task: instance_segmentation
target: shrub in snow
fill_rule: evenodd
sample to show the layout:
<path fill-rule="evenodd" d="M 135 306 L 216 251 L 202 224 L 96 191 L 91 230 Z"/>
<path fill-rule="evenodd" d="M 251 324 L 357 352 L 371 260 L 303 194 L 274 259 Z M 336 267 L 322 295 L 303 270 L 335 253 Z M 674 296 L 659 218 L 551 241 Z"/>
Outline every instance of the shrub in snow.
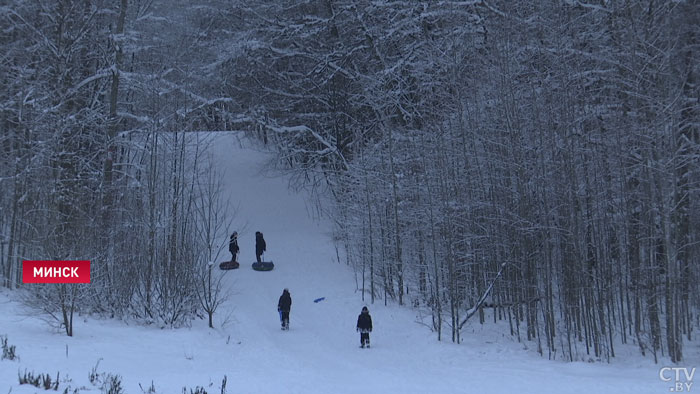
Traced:
<path fill-rule="evenodd" d="M 46 390 L 58 390 L 59 382 L 59 373 L 57 373 L 57 377 L 54 381 L 49 374 L 43 374 L 35 375 L 34 372 L 27 372 L 26 369 L 23 375 L 18 374 L 19 382 L 20 385 L 25 384 L 29 384 L 39 388 L 42 388 Z"/>
<path fill-rule="evenodd" d="M 102 359 L 99 359 L 96 364 L 91 370 L 89 374 L 89 380 L 91 384 L 95 386 L 99 386 L 101 393 L 108 394 L 124 394 L 124 390 L 121 384 L 121 376 L 108 373 L 100 373 L 96 370 L 98 370 L 99 363 Z M 156 390 L 153 388 L 154 392 Z M 153 387 L 153 383 L 151 386 Z"/>
<path fill-rule="evenodd" d="M 202 387 L 201 386 L 197 386 L 194 390 L 190 388 L 188 393 L 187 387 L 183 387 L 182 394 L 208 394 L 206 390 Z"/>
<path fill-rule="evenodd" d="M 105 380 L 102 387 L 102 392 L 106 394 L 123 394 L 124 391 L 121 385 L 121 377 L 118 375 L 107 374 L 105 377 Z"/>
<path fill-rule="evenodd" d="M 152 381 L 150 386 L 146 389 L 143 388 L 139 382 L 139 386 L 144 394 L 156 394 L 156 390 L 153 381 Z"/>
<path fill-rule="evenodd" d="M 16 349 L 14 345 L 8 345 L 8 340 L 7 336 L 4 336 L 0 337 L 0 343 L 2 347 L 2 356 L 0 360 L 8 359 L 9 360 L 18 360 L 19 358 L 16 353 Z"/>

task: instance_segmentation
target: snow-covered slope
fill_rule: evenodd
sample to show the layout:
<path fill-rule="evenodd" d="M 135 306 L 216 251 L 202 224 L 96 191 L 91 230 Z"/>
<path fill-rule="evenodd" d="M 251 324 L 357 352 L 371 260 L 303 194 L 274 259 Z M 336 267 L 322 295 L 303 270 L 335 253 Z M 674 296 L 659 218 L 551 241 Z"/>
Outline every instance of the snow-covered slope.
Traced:
<path fill-rule="evenodd" d="M 264 176 L 260 170 L 265 154 L 241 147 L 235 135 L 217 134 L 211 151 L 220 165 L 228 197 L 239 210 L 233 224 L 239 229 L 240 269 L 226 273 L 225 284 L 230 297 L 215 315 L 216 329 L 209 329 L 204 321 L 196 321 L 191 328 L 172 330 L 127 325 L 120 321 L 79 320 L 75 325 L 75 338 L 52 332 L 39 318 L 23 314 L 20 306 L 10 300 L 9 292 L 0 292 L 0 335 L 6 334 L 20 356 L 20 361 L 0 361 L 0 394 L 44 392 L 29 385 L 18 386 L 17 371 L 48 373 L 72 380 L 61 384 L 60 391 L 66 386 L 91 388 L 82 392 L 100 392 L 88 382 L 88 374 L 99 360 L 98 371 L 121 375 L 125 393 L 140 393 L 153 383 L 158 393 L 181 393 L 183 387 L 204 386 L 209 393 L 219 393 L 222 377 L 227 376 L 227 393 L 639 393 L 667 393 L 672 383 L 659 380 L 659 366 L 638 357 L 606 364 L 566 363 L 539 358 L 490 323 L 483 327 L 475 324 L 464 332 L 464 344 L 440 343 L 427 327 L 416 323 L 415 313 L 407 308 L 381 304 L 369 305 L 375 329 L 371 336 L 372 349 L 361 349 L 354 325 L 363 304 L 352 272 L 337 260 L 328 224 L 309 219 L 304 196 L 289 192 L 286 179 Z M 255 230 L 264 232 L 268 247 L 267 258 L 276 261 L 273 272 L 253 272 Z M 289 288 L 293 299 L 290 331 L 281 331 L 275 305 L 284 287 Z M 325 301 L 312 302 L 322 296 Z"/>

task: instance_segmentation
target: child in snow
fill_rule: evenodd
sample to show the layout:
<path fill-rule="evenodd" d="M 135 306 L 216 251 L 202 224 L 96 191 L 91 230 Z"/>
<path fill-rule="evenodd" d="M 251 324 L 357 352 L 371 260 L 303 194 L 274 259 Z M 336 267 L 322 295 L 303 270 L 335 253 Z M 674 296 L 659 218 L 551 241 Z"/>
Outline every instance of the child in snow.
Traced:
<path fill-rule="evenodd" d="M 262 262 L 261 261 L 261 256 L 266 250 L 266 244 L 262 233 L 258 231 L 257 233 L 256 231 L 256 258 L 258 263 Z"/>
<path fill-rule="evenodd" d="M 239 251 L 239 247 L 237 241 L 237 233 L 235 230 L 230 237 L 229 248 L 229 250 L 232 255 L 231 263 L 235 263 L 237 261 L 236 256 L 237 258 L 237 254 Z"/>
<path fill-rule="evenodd" d="M 286 287 L 279 299 L 278 304 L 278 312 L 280 313 L 282 328 L 282 330 L 289 330 L 289 315 L 291 307 L 292 301 L 289 291 Z"/>
<path fill-rule="evenodd" d="M 372 320 L 367 307 L 365 305 L 362 309 L 361 313 L 358 317 L 357 324 L 357 331 L 361 333 L 360 339 L 362 348 L 366 347 L 369 348 L 370 346 L 369 334 L 372 330 Z"/>

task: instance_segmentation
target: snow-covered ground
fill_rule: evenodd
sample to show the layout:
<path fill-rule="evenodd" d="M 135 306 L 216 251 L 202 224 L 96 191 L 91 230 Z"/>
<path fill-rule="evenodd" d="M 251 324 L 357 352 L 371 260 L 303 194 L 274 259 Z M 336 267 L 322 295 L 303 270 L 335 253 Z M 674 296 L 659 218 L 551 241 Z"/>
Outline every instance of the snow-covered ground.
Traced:
<path fill-rule="evenodd" d="M 27 315 L 6 290 L 0 291 L 0 335 L 6 335 L 20 357 L 19 361 L 0 360 L 0 394 L 45 392 L 30 385 L 18 385 L 18 372 L 31 371 L 70 379 L 71 388 L 86 387 L 85 392 L 100 392 L 88 381 L 88 374 L 99 361 L 98 371 L 121 375 L 125 393 L 140 393 L 152 384 L 158 393 L 181 393 L 183 387 L 203 386 L 209 393 L 219 393 L 223 376 L 227 377 L 227 393 L 642 393 L 665 393 L 673 384 L 659 379 L 660 366 L 632 352 L 610 363 L 567 363 L 542 359 L 531 350 L 534 344 L 519 344 L 498 326 L 473 324 L 463 332 L 464 343 L 439 342 L 426 326 L 417 323 L 414 310 L 381 303 L 369 305 L 374 324 L 370 349 L 360 349 L 355 324 L 363 303 L 355 285 L 354 274 L 344 264 L 338 263 L 328 224 L 309 219 L 304 196 L 287 191 L 287 179 L 270 177 L 259 171 L 265 155 L 250 149 L 240 149 L 240 142 L 232 134 L 220 134 L 211 148 L 226 180 L 226 193 L 240 210 L 233 224 L 241 229 L 239 236 L 241 269 L 226 272 L 225 284 L 230 297 L 215 315 L 215 329 L 208 329 L 205 321 L 195 321 L 190 329 L 165 329 L 128 325 L 123 322 L 80 318 L 75 324 L 74 338 L 50 330 L 38 317 Z M 255 230 L 264 232 L 268 247 L 268 258 L 276 262 L 273 272 L 253 272 Z M 284 287 L 289 288 L 293 299 L 290 331 L 281 331 L 275 305 Z M 686 355 L 697 364 L 698 346 L 686 347 Z M 700 392 L 700 387 L 692 387 L 691 392 Z M 325 301 L 312 302 L 322 296 Z M 68 386 L 63 382 L 58 391 Z"/>

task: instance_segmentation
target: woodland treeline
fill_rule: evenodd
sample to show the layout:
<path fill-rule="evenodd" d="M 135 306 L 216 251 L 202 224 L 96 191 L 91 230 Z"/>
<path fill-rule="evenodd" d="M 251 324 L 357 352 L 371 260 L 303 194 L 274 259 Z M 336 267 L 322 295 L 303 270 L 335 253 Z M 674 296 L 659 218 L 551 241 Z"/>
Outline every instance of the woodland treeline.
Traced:
<path fill-rule="evenodd" d="M 196 316 L 211 316 L 222 298 L 218 279 L 212 276 L 207 264 L 217 256 L 233 215 L 220 189 L 220 180 L 206 153 L 208 137 L 188 131 L 223 128 L 214 122 L 222 103 L 232 100 L 218 95 L 210 63 L 217 58 L 217 43 L 207 38 L 207 10 L 188 6 L 190 2 L 118 1 L 3 1 L 0 13 L 0 44 L 2 51 L 0 79 L 0 261 L 4 287 L 26 289 L 22 297 L 68 335 L 73 335 L 72 323 L 75 312 L 130 319 L 162 325 L 181 326 Z M 21 285 L 21 260 L 91 260 L 91 284 L 87 285 Z"/>
<path fill-rule="evenodd" d="M 642 354 L 682 362 L 684 349 L 700 323 L 699 260 L 700 246 L 700 88 L 698 84 L 700 9 L 699 1 L 350 1 L 316 0 L 173 2 L 123 0 L 117 2 L 4 2 L 0 43 L 3 47 L 0 119 L 3 128 L 0 188 L 3 275 L 8 286 L 16 286 L 21 256 L 92 256 L 107 263 L 97 269 L 100 286 L 89 286 L 82 309 L 173 322 L 162 310 L 179 310 L 177 320 L 196 315 L 191 302 L 198 286 L 175 302 L 169 292 L 197 276 L 173 261 L 203 259 L 204 241 L 194 239 L 190 228 L 206 221 L 187 208 L 207 195 L 195 185 L 208 172 L 204 164 L 193 170 L 196 130 L 243 130 L 278 150 L 278 167 L 291 172 L 296 185 L 316 192 L 336 226 L 336 239 L 357 275 L 358 289 L 368 301 L 396 302 L 417 308 L 438 336 L 457 342 L 471 324 L 504 324 L 518 340 L 530 342 L 546 357 L 571 360 L 610 359 L 622 344 L 636 346 Z"/>

